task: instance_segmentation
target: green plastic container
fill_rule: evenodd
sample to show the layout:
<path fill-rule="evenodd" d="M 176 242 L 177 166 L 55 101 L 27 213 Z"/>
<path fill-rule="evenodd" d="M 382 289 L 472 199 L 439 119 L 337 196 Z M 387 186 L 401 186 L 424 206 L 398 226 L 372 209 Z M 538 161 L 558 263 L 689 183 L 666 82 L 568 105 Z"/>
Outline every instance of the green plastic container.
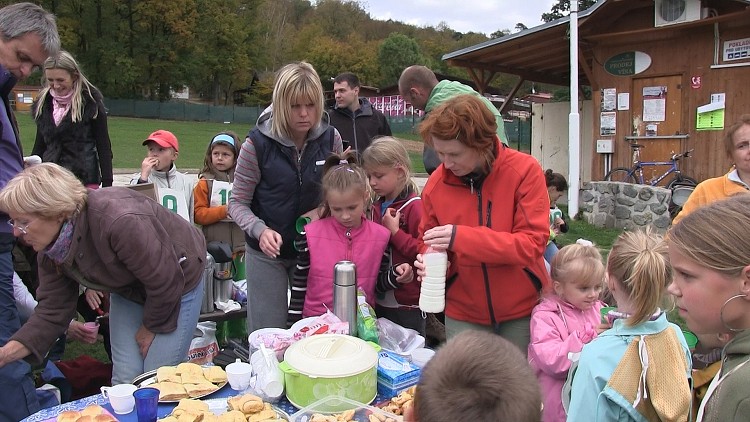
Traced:
<path fill-rule="evenodd" d="M 601 322 L 604 323 L 608 323 L 607 314 L 608 316 L 609 311 L 617 309 L 615 308 L 617 307 L 607 306 L 609 307 L 604 307 L 600 309 L 601 317 Z"/>
<path fill-rule="evenodd" d="M 697 336 L 693 333 L 689 331 L 685 330 L 683 330 L 683 334 L 685 338 L 687 344 L 690 349 L 694 349 L 696 346 L 698 342 L 698 340 Z"/>
<path fill-rule="evenodd" d="M 245 280 L 246 276 L 245 254 L 243 250 L 242 252 L 238 252 L 234 254 L 233 261 L 234 261 L 235 271 L 233 276 L 233 280 L 237 281 L 241 280 Z"/>
<path fill-rule="evenodd" d="M 279 364 L 284 376 L 287 399 L 298 408 L 302 408 L 327 397 L 344 397 L 360 403 L 368 404 L 373 401 L 377 393 L 377 367 L 379 346 L 351 336 L 336 334 L 313 335 L 295 343 L 285 351 L 285 360 Z M 351 409 L 346 401 L 331 401 L 329 407 L 317 410 L 324 412 L 339 412 Z"/>

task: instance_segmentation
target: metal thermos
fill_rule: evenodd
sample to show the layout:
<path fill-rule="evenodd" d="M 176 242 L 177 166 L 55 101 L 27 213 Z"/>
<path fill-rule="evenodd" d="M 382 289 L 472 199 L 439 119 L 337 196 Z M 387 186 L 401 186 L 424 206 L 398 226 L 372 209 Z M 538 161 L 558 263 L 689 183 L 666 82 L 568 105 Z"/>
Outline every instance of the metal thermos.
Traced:
<path fill-rule="evenodd" d="M 333 313 L 343 322 L 349 322 L 349 334 L 353 336 L 357 336 L 357 294 L 356 265 L 350 261 L 339 261 L 334 267 L 333 298 Z"/>
<path fill-rule="evenodd" d="M 203 279 L 204 279 L 204 292 L 201 309 L 201 313 L 209 313 L 215 311 L 214 300 L 214 265 L 215 263 L 213 257 L 210 253 L 207 253 Z"/>
<path fill-rule="evenodd" d="M 213 241 L 208 243 L 207 248 L 208 252 L 212 255 L 214 260 L 213 277 L 213 301 L 220 302 L 226 302 L 232 298 L 233 286 L 233 261 L 231 246 L 225 242 Z"/>

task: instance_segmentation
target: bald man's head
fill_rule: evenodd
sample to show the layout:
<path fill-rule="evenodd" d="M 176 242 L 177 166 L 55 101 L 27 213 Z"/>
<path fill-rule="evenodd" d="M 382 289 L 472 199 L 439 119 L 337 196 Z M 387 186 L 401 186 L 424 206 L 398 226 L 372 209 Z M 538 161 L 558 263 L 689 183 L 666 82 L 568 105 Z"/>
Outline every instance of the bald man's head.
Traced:
<path fill-rule="evenodd" d="M 425 66 L 417 65 L 406 67 L 400 76 L 398 84 L 400 93 L 404 99 L 417 109 L 424 110 L 431 92 L 438 83 L 438 81 L 433 71 Z"/>

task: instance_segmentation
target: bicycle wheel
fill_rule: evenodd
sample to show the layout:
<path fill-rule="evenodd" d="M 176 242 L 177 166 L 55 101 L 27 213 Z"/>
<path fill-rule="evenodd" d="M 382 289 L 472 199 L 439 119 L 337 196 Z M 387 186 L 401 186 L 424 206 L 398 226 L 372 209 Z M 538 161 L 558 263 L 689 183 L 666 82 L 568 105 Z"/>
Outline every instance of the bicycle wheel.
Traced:
<path fill-rule="evenodd" d="M 690 177 L 680 175 L 674 177 L 666 186 L 667 189 L 673 189 L 677 186 L 690 186 L 695 187 L 699 183 L 694 179 Z"/>
<path fill-rule="evenodd" d="M 610 171 L 605 177 L 605 181 L 623 182 L 636 184 L 637 182 L 635 176 L 629 168 L 616 168 Z"/>

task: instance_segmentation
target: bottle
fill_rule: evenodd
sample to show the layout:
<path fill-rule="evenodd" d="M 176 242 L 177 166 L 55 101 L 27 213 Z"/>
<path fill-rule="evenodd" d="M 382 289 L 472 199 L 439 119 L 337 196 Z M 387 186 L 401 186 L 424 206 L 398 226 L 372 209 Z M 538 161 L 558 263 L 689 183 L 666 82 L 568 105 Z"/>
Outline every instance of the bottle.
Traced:
<path fill-rule="evenodd" d="M 425 266 L 425 275 L 422 279 L 420 291 L 419 307 L 422 311 L 430 313 L 438 313 L 443 311 L 445 307 L 445 295 L 447 264 L 447 254 L 445 250 L 439 250 L 429 247 L 423 255 L 423 262 Z"/>
<path fill-rule="evenodd" d="M 333 313 L 343 322 L 349 322 L 349 335 L 357 336 L 357 294 L 356 271 L 356 265 L 350 261 L 339 261 L 334 267 L 333 296 Z"/>

